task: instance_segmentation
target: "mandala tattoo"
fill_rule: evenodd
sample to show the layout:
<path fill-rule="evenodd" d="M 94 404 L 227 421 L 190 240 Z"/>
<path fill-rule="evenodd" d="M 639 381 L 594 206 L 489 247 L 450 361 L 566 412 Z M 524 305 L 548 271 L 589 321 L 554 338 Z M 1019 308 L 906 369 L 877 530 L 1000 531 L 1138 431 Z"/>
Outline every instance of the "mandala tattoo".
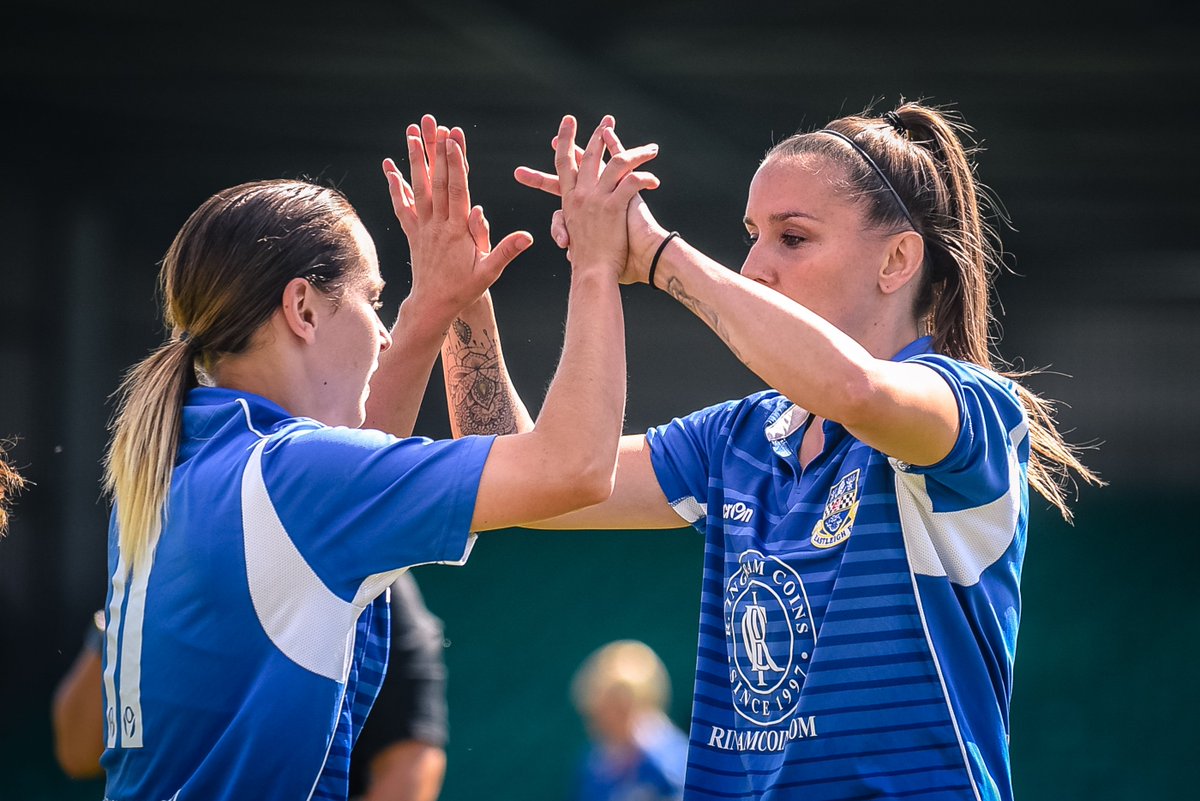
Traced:
<path fill-rule="evenodd" d="M 451 343 L 451 363 L 447 373 L 447 383 L 454 415 L 462 434 L 516 434 L 517 424 L 513 402 L 508 389 L 502 381 L 498 348 L 494 339 L 485 330 L 480 337 L 474 337 L 471 327 L 460 319 L 455 319 L 452 325 L 457 340 Z"/>
<path fill-rule="evenodd" d="M 452 325 L 456 335 L 462 345 L 467 345 L 470 341 L 472 332 L 470 326 L 460 318 L 455 318 Z"/>

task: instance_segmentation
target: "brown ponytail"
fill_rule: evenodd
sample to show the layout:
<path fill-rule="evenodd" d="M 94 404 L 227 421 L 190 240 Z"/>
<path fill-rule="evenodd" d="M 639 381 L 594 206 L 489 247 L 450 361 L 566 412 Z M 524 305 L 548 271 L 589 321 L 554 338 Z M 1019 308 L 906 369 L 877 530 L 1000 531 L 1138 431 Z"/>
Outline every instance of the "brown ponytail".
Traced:
<path fill-rule="evenodd" d="M 160 533 L 165 502 L 169 491 L 178 443 L 181 411 L 185 392 L 196 384 L 192 361 L 193 354 L 187 342 L 177 339 L 164 344 L 127 372 L 118 390 L 119 400 L 112 427 L 113 437 L 106 459 L 105 487 L 115 499 L 121 550 L 129 566 L 150 555 Z"/>
<path fill-rule="evenodd" d="M 186 392 L 197 385 L 196 367 L 210 371 L 223 355 L 240 353 L 248 347 L 254 334 L 278 308 L 284 287 L 292 279 L 302 277 L 335 298 L 361 263 L 348 226 L 356 214 L 346 198 L 335 190 L 301 181 L 267 181 L 240 185 L 212 196 L 188 218 L 165 255 L 160 274 L 166 324 L 173 330 L 172 338 L 127 372 L 119 388 L 117 405 L 111 426 L 112 438 L 105 460 L 105 487 L 115 500 L 120 550 L 127 568 L 151 556 L 163 524 L 179 440 L 181 414 Z"/>
<path fill-rule="evenodd" d="M 994 320 L 990 303 L 991 286 L 1002 260 L 999 236 L 986 218 L 989 213 L 1003 219 L 1002 210 L 976 178 L 972 157 L 976 148 L 964 146 L 972 130 L 947 112 L 910 101 L 881 117 L 851 116 L 833 121 L 826 127 L 852 139 L 884 173 L 905 207 L 901 209 L 868 163 L 834 137 L 812 133 L 793 135 L 772 148 L 766 156 L 818 153 L 843 166 L 854 194 L 864 201 L 869 224 L 888 231 L 910 230 L 909 217 L 925 241 L 926 253 L 915 311 L 932 337 L 934 351 L 996 371 L 1014 381 L 1028 418 L 1030 442 L 1029 484 L 1059 510 L 1067 521 L 1072 519 L 1064 488 L 1074 474 L 1091 484 L 1104 483 L 1080 461 L 1077 448 L 1065 442 L 1055 424 L 1053 402 L 1035 395 L 1018 382 L 1031 373 L 1007 371 L 996 367 L 1004 362 L 992 353 L 990 334 Z"/>

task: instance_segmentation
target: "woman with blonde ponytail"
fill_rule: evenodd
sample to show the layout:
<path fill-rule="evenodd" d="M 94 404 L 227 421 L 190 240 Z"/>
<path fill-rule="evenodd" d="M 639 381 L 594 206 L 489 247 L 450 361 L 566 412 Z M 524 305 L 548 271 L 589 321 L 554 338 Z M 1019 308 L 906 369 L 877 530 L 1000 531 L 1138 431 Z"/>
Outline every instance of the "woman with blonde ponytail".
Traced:
<path fill-rule="evenodd" d="M 536 525 L 543 528 L 668 528 L 692 523 L 706 540 L 695 691 L 685 794 L 687 801 L 786 798 L 1012 799 L 1007 720 L 1020 607 L 1019 582 L 1026 540 L 1029 486 L 1070 518 L 1060 481 L 1070 473 L 1097 482 L 1056 430 L 1047 404 L 1000 370 L 989 348 L 991 287 L 999 247 L 964 139 L 967 129 L 937 108 L 908 102 L 882 115 L 849 116 L 788 138 L 769 149 L 750 185 L 744 220 L 750 247 L 740 272 L 729 271 L 659 224 L 639 197 L 630 203 L 625 223 L 630 243 L 621 280 L 666 292 L 696 314 L 771 390 L 716 405 L 622 440 L 614 492 L 607 502 Z M 560 247 L 591 247 L 599 229 L 582 223 L 613 204 L 603 193 L 581 204 L 563 180 L 562 130 L 555 175 L 519 167 L 517 181 L 564 197 L 551 229 Z M 449 396 L 464 399 L 454 352 L 443 353 Z M 497 340 L 490 309 L 473 309 L 466 322 Z M 615 132 L 605 131 L 610 151 L 623 152 Z M 531 422 L 517 414 L 512 421 L 522 431 Z"/>
<path fill-rule="evenodd" d="M 618 280 L 627 240 L 623 221 L 628 198 L 657 181 L 635 169 L 654 155 L 649 151 L 604 161 L 600 127 L 573 177 L 580 199 L 602 191 L 625 201 L 591 218 L 599 233 L 572 254 L 571 293 L 561 362 L 536 426 L 438 442 L 409 435 L 432 365 L 459 308 L 487 301 L 487 289 L 532 238 L 518 231 L 492 247 L 481 208 L 469 204 L 464 135 L 427 117 L 407 131 L 411 184 L 389 158 L 383 163 L 393 205 L 411 247 L 414 285 L 391 332 L 376 315 L 383 283 L 373 241 L 343 195 L 304 181 L 265 181 L 234 186 L 209 198 L 186 221 L 164 257 L 161 275 L 168 340 L 129 372 L 122 384 L 107 462 L 107 485 L 113 496 L 104 661 L 106 797 L 114 799 L 346 799 L 350 751 L 383 678 L 389 639 L 387 588 L 407 567 L 424 563 L 463 564 L 478 531 L 510 527 L 595 504 L 610 495 L 624 402 L 624 344 Z"/>

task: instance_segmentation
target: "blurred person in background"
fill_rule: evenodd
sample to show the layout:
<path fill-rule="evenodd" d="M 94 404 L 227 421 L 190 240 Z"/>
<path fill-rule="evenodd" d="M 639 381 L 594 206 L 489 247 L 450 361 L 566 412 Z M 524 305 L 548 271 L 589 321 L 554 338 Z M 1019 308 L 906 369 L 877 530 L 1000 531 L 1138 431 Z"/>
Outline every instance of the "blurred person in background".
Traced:
<path fill-rule="evenodd" d="M 577 770 L 574 801 L 670 801 L 681 797 L 687 756 L 687 736 L 672 723 L 666 713 L 670 697 L 669 677 L 661 660 L 649 646 L 634 640 L 622 640 L 607 644 L 591 654 L 581 665 L 572 680 L 571 695 L 576 708 L 586 723 L 591 742 Z"/>
<path fill-rule="evenodd" d="M 356 743 L 351 761 L 350 793 L 364 801 L 434 801 L 440 793 L 446 771 L 446 745 L 448 738 L 448 718 L 443 624 L 425 605 L 415 578 L 409 572 L 398 577 L 391 587 L 392 638 L 387 673 L 379 695 Z"/>
<path fill-rule="evenodd" d="M 446 769 L 445 745 L 448 730 L 442 624 L 426 607 L 412 573 L 404 573 L 390 586 L 392 639 L 387 672 L 377 700 L 355 746 L 351 763 L 350 792 L 362 801 L 435 801 L 441 789 Z M 78 657 L 56 687 L 52 707 L 55 758 L 64 774 L 82 781 L 104 775 L 99 761 L 104 749 L 102 670 L 104 611 L 98 610 L 86 630 Z"/>

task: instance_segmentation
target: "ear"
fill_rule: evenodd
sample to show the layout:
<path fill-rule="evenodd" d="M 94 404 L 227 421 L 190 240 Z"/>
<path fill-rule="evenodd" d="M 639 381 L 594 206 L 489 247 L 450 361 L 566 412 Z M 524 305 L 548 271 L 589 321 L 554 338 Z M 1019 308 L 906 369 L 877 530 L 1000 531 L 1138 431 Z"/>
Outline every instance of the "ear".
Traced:
<path fill-rule="evenodd" d="M 282 308 L 283 320 L 292 334 L 307 344 L 313 344 L 315 341 L 321 307 L 319 293 L 307 279 L 294 277 L 285 287 L 282 294 Z"/>
<path fill-rule="evenodd" d="M 884 294 L 894 293 L 909 284 L 920 272 L 924 258 L 924 239 L 913 230 L 894 235 L 890 240 L 886 254 L 886 260 L 878 275 L 878 286 Z"/>

